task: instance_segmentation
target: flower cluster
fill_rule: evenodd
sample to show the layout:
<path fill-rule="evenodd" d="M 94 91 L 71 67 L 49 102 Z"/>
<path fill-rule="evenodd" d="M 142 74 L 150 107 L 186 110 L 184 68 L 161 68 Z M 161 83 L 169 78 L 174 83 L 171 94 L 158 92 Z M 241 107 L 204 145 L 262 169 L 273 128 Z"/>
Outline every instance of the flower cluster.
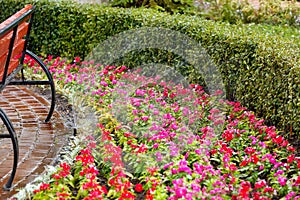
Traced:
<path fill-rule="evenodd" d="M 70 165 L 66 163 L 61 163 L 56 173 L 52 174 L 50 183 L 41 183 L 39 190 L 34 191 L 35 195 L 33 199 L 46 199 L 50 197 L 61 200 L 73 198 L 74 193 L 76 198 L 76 199 L 93 200 L 101 200 L 107 194 L 107 190 L 106 186 L 100 186 L 97 176 L 99 172 L 94 163 L 94 158 L 91 153 L 93 148 L 95 148 L 94 141 L 90 141 L 85 149 L 82 149 L 76 157 L 74 165 L 72 171 Z"/>
<path fill-rule="evenodd" d="M 300 159 L 296 150 L 274 127 L 265 125 L 263 120 L 256 117 L 254 113 L 246 109 L 238 102 L 231 102 L 224 100 L 218 100 L 221 92 L 210 95 L 206 94 L 201 86 L 192 83 L 188 88 L 182 85 L 165 82 L 158 77 L 150 78 L 140 75 L 136 72 L 125 72 L 126 67 L 104 66 L 83 62 L 78 58 L 71 65 L 59 58 L 50 58 L 46 61 L 58 85 L 62 85 L 69 90 L 84 92 L 83 96 L 89 99 L 90 105 L 100 112 L 98 128 L 94 135 L 97 138 L 79 153 L 73 166 L 62 164 L 57 172 L 53 176 L 53 183 L 42 184 L 36 195 L 53 190 L 54 185 L 58 182 L 59 190 L 55 190 L 60 195 L 74 195 L 73 189 L 74 181 L 78 178 L 75 172 L 79 172 L 80 187 L 77 187 L 76 195 L 88 199 L 100 199 L 106 197 L 117 199 L 135 199 L 139 194 L 148 199 L 252 199 L 256 200 L 280 198 L 291 199 L 300 199 Z M 99 185 L 98 181 L 99 177 L 104 177 L 106 181 L 106 187 Z M 28 64 L 38 75 L 39 73 L 34 64 Z M 95 146 L 94 151 L 88 146 Z M 63 183 L 62 179 L 71 181 Z"/>

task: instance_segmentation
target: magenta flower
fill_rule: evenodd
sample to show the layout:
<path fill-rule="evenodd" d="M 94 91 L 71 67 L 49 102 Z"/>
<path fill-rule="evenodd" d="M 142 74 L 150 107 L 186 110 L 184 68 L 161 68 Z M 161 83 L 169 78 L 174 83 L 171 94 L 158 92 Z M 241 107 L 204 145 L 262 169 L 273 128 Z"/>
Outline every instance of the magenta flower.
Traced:
<path fill-rule="evenodd" d="M 280 176 L 278 177 L 278 181 L 281 186 L 285 186 L 286 184 L 287 178 Z"/>
<path fill-rule="evenodd" d="M 187 193 L 187 189 L 183 187 L 180 187 L 175 189 L 175 193 L 177 198 L 184 198 Z"/>
<path fill-rule="evenodd" d="M 149 120 L 149 116 L 143 116 L 142 115 L 141 120 L 146 121 L 147 121 Z"/>
<path fill-rule="evenodd" d="M 146 90 L 137 89 L 136 92 L 136 96 L 141 96 L 142 97 L 146 94 Z"/>

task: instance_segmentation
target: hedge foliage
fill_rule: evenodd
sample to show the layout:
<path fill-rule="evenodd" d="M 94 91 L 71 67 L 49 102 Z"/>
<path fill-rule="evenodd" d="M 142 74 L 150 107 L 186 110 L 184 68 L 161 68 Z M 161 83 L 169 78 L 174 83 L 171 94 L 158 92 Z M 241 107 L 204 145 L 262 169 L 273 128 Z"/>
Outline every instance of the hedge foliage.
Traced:
<path fill-rule="evenodd" d="M 44 55 L 48 54 L 71 57 L 77 56 L 86 57 L 92 49 L 109 37 L 128 30 L 143 27 L 160 27 L 177 31 L 199 42 L 207 51 L 222 73 L 228 98 L 241 101 L 243 105 L 257 112 L 257 114 L 264 117 L 269 123 L 277 126 L 283 130 L 290 130 L 291 126 L 295 132 L 300 133 L 300 70 L 298 36 L 293 38 L 280 33 L 281 28 L 264 26 L 242 25 L 232 25 L 204 20 L 195 16 L 171 15 L 147 9 L 126 9 L 103 7 L 92 5 L 84 5 L 76 3 L 38 0 L 40 1 L 26 0 L 21 2 L 17 0 L 5 0 L 0 3 L 1 21 L 17 11 L 29 2 L 37 6 L 31 38 L 31 49 L 37 53 Z M 191 76 L 190 81 L 201 80 L 200 76 L 191 64 L 173 52 L 154 48 L 130 51 L 121 59 L 113 60 L 117 64 L 125 64 L 129 66 L 136 66 L 145 63 L 161 63 L 171 66 L 180 67 L 181 72 Z M 132 42 L 133 38 L 127 42 Z M 109 55 L 113 57 L 113 52 Z"/>
<path fill-rule="evenodd" d="M 259 6 L 255 6 L 247 0 L 242 1 L 230 0 L 203 0 L 198 2 L 196 14 L 204 17 L 207 19 L 218 21 L 226 21 L 232 24 L 245 23 L 268 24 L 277 25 L 275 24 L 298 26 L 300 25 L 299 17 L 300 15 L 300 9 L 299 5 L 294 0 L 290 1 L 274 0 L 262 0 L 258 1 Z"/>

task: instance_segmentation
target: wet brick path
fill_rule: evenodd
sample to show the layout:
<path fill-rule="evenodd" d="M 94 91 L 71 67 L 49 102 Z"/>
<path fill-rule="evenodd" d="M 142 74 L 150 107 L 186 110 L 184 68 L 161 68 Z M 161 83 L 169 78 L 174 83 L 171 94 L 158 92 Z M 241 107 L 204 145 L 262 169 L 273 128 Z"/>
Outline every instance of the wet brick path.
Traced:
<path fill-rule="evenodd" d="M 65 129 L 59 113 L 55 112 L 50 122 L 46 124 L 44 121 L 47 115 L 49 108 L 49 103 L 42 97 L 35 94 L 25 87 L 7 86 L 0 96 L 0 106 L 6 113 L 12 122 L 18 137 L 20 156 L 16 176 L 13 183 L 14 187 L 12 191 L 8 192 L 2 190 L 3 185 L 5 184 L 9 176 L 12 166 L 13 155 L 11 139 L 0 139 L 0 199 L 2 200 L 10 197 L 17 192 L 17 189 L 23 187 L 28 183 L 32 181 L 44 171 L 45 166 L 53 163 L 61 147 L 66 144 L 67 139 L 67 130 Z M 4 127 L 3 123 L 0 119 L 0 132 L 7 131 Z"/>

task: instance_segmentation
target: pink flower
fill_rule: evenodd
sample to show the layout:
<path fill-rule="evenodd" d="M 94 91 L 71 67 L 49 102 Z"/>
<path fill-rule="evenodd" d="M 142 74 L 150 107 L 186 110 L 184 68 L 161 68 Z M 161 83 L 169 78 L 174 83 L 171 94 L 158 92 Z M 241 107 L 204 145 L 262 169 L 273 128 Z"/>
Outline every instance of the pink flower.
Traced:
<path fill-rule="evenodd" d="M 158 162 L 162 161 L 162 154 L 160 152 L 156 152 L 155 155 L 156 157 Z"/>
<path fill-rule="evenodd" d="M 259 169 L 261 172 L 264 168 L 264 165 L 260 165 Z"/>
<path fill-rule="evenodd" d="M 100 84 L 105 87 L 109 86 L 108 85 L 105 81 L 101 81 Z"/>
<path fill-rule="evenodd" d="M 184 198 L 187 193 L 187 189 L 183 187 L 180 187 L 175 189 L 175 193 L 177 198 Z"/>
<path fill-rule="evenodd" d="M 136 96 L 144 96 L 146 94 L 146 90 L 137 89 L 136 92 Z"/>
<path fill-rule="evenodd" d="M 169 167 L 174 165 L 174 163 L 172 162 L 167 164 L 162 168 L 165 170 L 169 168 Z"/>
<path fill-rule="evenodd" d="M 278 181 L 281 186 L 285 186 L 286 184 L 287 178 L 280 176 L 278 177 Z"/>
<path fill-rule="evenodd" d="M 156 142 L 153 146 L 154 149 L 158 148 L 159 144 L 157 143 Z"/>
<path fill-rule="evenodd" d="M 291 192 L 287 195 L 285 197 L 286 200 L 288 200 L 292 199 L 295 195 L 296 197 L 296 193 L 292 191 L 293 192 Z"/>
<path fill-rule="evenodd" d="M 135 109 L 133 111 L 132 109 L 132 113 L 135 117 L 139 112 L 139 111 Z"/>
<path fill-rule="evenodd" d="M 172 168 L 171 171 L 172 174 L 177 174 L 179 172 L 174 168 Z"/>
<path fill-rule="evenodd" d="M 279 175 L 281 175 L 285 172 L 282 170 L 278 170 L 274 175 L 275 177 Z"/>
<path fill-rule="evenodd" d="M 147 121 L 149 120 L 149 116 L 143 116 L 142 115 L 141 120 L 146 121 Z"/>

